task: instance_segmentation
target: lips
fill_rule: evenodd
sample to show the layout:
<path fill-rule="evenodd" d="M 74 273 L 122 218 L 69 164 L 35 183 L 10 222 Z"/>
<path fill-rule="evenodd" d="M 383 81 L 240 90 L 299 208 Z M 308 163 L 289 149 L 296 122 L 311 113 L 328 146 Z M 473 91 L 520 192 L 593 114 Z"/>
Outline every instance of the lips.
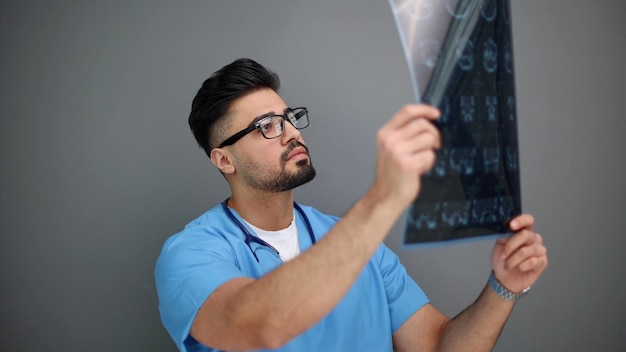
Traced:
<path fill-rule="evenodd" d="M 307 150 L 303 147 L 297 147 L 288 155 L 287 160 L 289 160 L 295 157 L 297 157 L 301 155 L 308 156 Z"/>
<path fill-rule="evenodd" d="M 294 158 L 298 158 L 302 155 L 305 155 L 308 159 L 308 148 L 303 143 L 296 141 L 292 141 L 282 154 L 281 157 L 281 163 L 285 163 L 290 160 Z"/>

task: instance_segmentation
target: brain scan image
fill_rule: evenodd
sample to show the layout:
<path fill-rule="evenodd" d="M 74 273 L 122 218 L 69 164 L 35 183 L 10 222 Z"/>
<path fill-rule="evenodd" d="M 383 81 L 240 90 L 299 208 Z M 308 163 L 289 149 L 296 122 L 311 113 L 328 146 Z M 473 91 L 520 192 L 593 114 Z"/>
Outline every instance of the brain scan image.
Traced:
<path fill-rule="evenodd" d="M 492 122 L 496 121 L 497 107 L 497 97 L 495 96 L 485 96 L 485 104 L 487 115 L 487 117 L 488 121 Z"/>
<path fill-rule="evenodd" d="M 513 217 L 516 215 L 514 206 L 512 204 L 511 200 L 507 197 L 501 195 L 499 196 L 498 197 L 498 202 L 499 218 L 503 218 L 508 219 Z"/>
<path fill-rule="evenodd" d="M 505 43 L 504 52 L 504 66 L 508 74 L 512 74 L 513 72 L 513 54 L 511 48 L 511 44 L 509 43 Z"/>
<path fill-rule="evenodd" d="M 506 147 L 506 165 L 507 169 L 513 171 L 517 171 L 519 162 L 518 159 L 518 153 L 517 148 L 510 147 Z"/>
<path fill-rule="evenodd" d="M 450 15 L 457 19 L 462 19 L 468 16 L 474 4 L 474 1 L 466 0 L 445 0 L 446 8 Z"/>
<path fill-rule="evenodd" d="M 435 123 L 440 131 L 443 145 L 436 153 L 437 157 L 431 170 L 422 176 L 420 193 L 407 212 L 404 245 L 426 245 L 506 235 L 508 230 L 507 222 L 521 211 L 519 152 L 518 147 L 513 52 L 510 18 L 510 0 L 389 0 L 407 62 L 416 101 L 430 104 L 439 108 L 441 116 Z"/>
<path fill-rule="evenodd" d="M 490 73 L 494 73 L 496 71 L 498 62 L 498 50 L 496 42 L 490 37 L 483 45 L 483 64 L 486 71 Z"/>
<path fill-rule="evenodd" d="M 477 156 L 477 148 L 461 148 L 457 149 L 452 149 L 450 152 L 450 156 L 449 161 L 450 169 L 454 171 L 459 174 L 468 175 L 472 175 L 474 172 L 476 156 Z"/>
<path fill-rule="evenodd" d="M 442 106 L 440 109 L 441 116 L 437 121 L 443 124 L 448 124 L 450 121 L 451 115 L 450 98 L 445 96 Z"/>
<path fill-rule="evenodd" d="M 484 148 L 483 151 L 483 157 L 484 173 L 498 173 L 500 165 L 500 150 L 497 148 Z"/>
<path fill-rule="evenodd" d="M 509 25 L 511 24 L 510 18 L 510 14 L 509 11 L 501 11 L 500 14 L 504 23 L 504 24 Z"/>
<path fill-rule="evenodd" d="M 482 0 L 480 6 L 480 12 L 484 20 L 490 22 L 494 20 L 496 18 L 497 14 L 497 1 L 495 0 Z"/>
<path fill-rule="evenodd" d="M 499 217 L 499 211 L 497 198 L 490 198 L 486 199 L 474 199 L 472 202 L 472 209 L 471 214 L 473 222 L 484 223 L 488 223 L 497 221 Z"/>
<path fill-rule="evenodd" d="M 433 229 L 437 226 L 436 218 L 436 214 L 433 212 L 427 212 L 419 214 L 415 221 L 415 223 L 418 228 L 422 228 Z"/>
<path fill-rule="evenodd" d="M 414 227 L 420 229 L 427 229 L 432 230 L 437 227 L 440 209 L 440 205 L 439 205 L 432 209 L 416 209 L 415 213 L 410 216 L 409 220 Z"/>
<path fill-rule="evenodd" d="M 507 107 L 508 117 L 510 121 L 515 121 L 515 101 L 513 97 L 509 96 L 507 99 Z"/>
<path fill-rule="evenodd" d="M 463 226 L 467 225 L 470 217 L 470 203 L 466 202 L 444 202 L 442 205 L 441 220 L 451 227 Z"/>
<path fill-rule="evenodd" d="M 438 177 L 442 177 L 446 176 L 447 165 L 448 161 L 448 156 L 450 151 L 446 149 L 440 149 L 437 153 L 437 157 L 436 157 L 434 166 L 428 173 L 428 175 L 435 175 Z"/>
<path fill-rule="evenodd" d="M 464 190 L 467 196 L 465 201 L 473 199 L 480 195 L 483 187 L 481 178 L 479 177 L 474 177 L 472 181 L 468 182 L 466 186 L 465 184 Z"/>
<path fill-rule="evenodd" d="M 455 52 L 458 58 L 458 64 L 461 69 L 465 71 L 469 71 L 473 68 L 474 62 L 474 45 L 472 41 L 467 39 L 459 38 L 456 42 L 456 48 Z"/>
<path fill-rule="evenodd" d="M 472 122 L 474 119 L 475 111 L 476 111 L 475 107 L 476 105 L 474 96 L 460 96 L 460 111 L 464 122 Z"/>

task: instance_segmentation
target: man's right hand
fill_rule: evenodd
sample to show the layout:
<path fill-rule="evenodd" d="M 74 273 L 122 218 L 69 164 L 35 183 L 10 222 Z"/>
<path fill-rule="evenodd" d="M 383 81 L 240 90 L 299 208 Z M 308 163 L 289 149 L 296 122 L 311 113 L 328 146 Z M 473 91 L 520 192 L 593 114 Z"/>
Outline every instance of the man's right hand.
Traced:
<path fill-rule="evenodd" d="M 439 110 L 428 105 L 421 104 L 419 105 L 406 105 L 397 112 L 377 133 L 377 172 L 372 191 L 379 195 L 393 201 L 404 209 L 414 201 L 420 190 L 420 177 L 433 167 L 435 160 L 435 150 L 441 147 L 440 133 L 432 122 L 441 116 Z"/>

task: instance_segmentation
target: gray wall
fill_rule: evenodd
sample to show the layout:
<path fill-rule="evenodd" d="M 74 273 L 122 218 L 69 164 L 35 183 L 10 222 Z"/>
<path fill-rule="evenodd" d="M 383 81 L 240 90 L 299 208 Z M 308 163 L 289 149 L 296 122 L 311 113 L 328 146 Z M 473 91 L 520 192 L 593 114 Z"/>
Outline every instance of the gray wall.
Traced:
<path fill-rule="evenodd" d="M 187 222 L 228 195 L 227 185 L 195 144 L 186 123 L 192 97 L 204 79 L 216 69 L 240 56 L 252 57 L 276 70 L 283 77 L 283 95 L 288 104 L 308 106 L 313 124 L 304 133 L 319 173 L 315 181 L 297 191 L 299 200 L 339 216 L 366 190 L 374 176 L 374 133 L 399 106 L 412 100 L 411 83 L 387 0 L 163 1 L 63 1 L 5 0 L 0 2 L 0 307 L 0 351 L 174 351 L 174 347 L 159 321 L 152 270 L 162 242 Z M 626 69 L 626 1 L 520 0 L 512 4 L 522 173 L 523 208 L 537 217 L 537 227 L 549 247 L 550 267 L 528 297 L 518 304 L 495 350 L 499 351 L 618 351 L 626 349 L 625 238 L 623 234 L 624 156 Z M 400 248 L 403 223 L 398 224 L 386 242 L 397 251 L 410 272 L 441 310 L 452 316 L 471 303 L 488 278 L 490 241 L 434 249 L 406 251 Z"/>

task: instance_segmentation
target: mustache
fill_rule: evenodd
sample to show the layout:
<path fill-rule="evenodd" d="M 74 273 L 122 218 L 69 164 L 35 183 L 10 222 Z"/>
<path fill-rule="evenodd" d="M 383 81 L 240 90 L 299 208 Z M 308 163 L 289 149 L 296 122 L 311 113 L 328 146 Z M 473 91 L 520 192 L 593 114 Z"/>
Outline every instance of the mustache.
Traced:
<path fill-rule="evenodd" d="M 305 150 L 307 154 L 309 154 L 309 150 L 307 146 L 302 143 L 298 141 L 292 141 L 288 146 L 286 150 L 282 153 L 281 158 L 282 161 L 286 161 L 288 159 L 289 155 L 295 148 L 299 147 L 303 147 Z"/>

